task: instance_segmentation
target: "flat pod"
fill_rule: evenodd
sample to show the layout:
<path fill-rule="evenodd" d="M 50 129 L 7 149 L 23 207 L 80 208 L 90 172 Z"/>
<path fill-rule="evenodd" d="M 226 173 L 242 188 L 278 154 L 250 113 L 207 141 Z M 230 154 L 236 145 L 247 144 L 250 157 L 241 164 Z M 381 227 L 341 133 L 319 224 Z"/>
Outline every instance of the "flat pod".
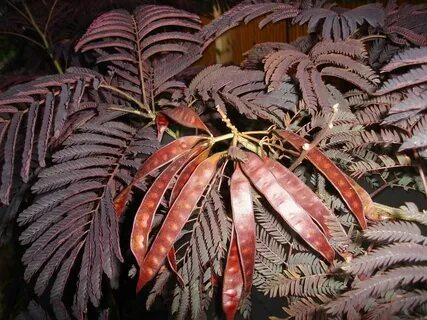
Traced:
<path fill-rule="evenodd" d="M 120 217 L 122 216 L 132 188 L 136 184 L 141 183 L 148 174 L 168 163 L 176 158 L 184 152 L 192 148 L 197 143 L 206 138 L 205 137 L 199 136 L 186 136 L 173 141 L 166 145 L 150 156 L 142 165 L 138 170 L 130 185 L 125 188 L 115 199 L 116 216 Z"/>
<path fill-rule="evenodd" d="M 345 174 L 325 155 L 317 148 L 313 146 L 307 153 L 306 157 L 332 184 L 337 190 L 353 213 L 363 229 L 367 227 L 363 202 L 361 198 L 349 180 L 349 177 Z M 301 150 L 304 144 L 309 142 L 293 132 L 282 130 L 276 130 L 277 134 L 289 142 L 294 147 L 298 150 Z"/>
<path fill-rule="evenodd" d="M 172 246 L 167 256 L 168 264 L 173 274 L 177 277 L 179 283 L 183 288 L 184 284 L 184 281 L 182 277 L 178 271 L 176 257 L 176 252 L 174 247 Z"/>
<path fill-rule="evenodd" d="M 208 157 L 210 151 L 210 147 L 202 152 L 188 163 L 179 175 L 175 184 L 172 190 L 170 198 L 170 206 L 175 200 L 179 193 L 198 165 Z"/>
<path fill-rule="evenodd" d="M 334 214 L 329 210 L 312 190 L 300 179 L 288 169 L 276 161 L 267 157 L 264 157 L 264 162 L 276 178 L 279 183 L 295 200 L 318 224 L 329 239 L 331 238 L 331 232 L 328 226 L 328 220 L 333 219 L 339 222 L 335 225 L 341 225 Z M 345 230 L 341 227 L 343 234 L 346 235 Z"/>
<path fill-rule="evenodd" d="M 239 260 L 239 256 L 237 240 L 236 233 L 233 225 L 232 232 L 226 265 L 224 272 L 223 282 L 222 299 L 222 304 L 223 310 L 227 320 L 233 320 L 239 307 L 242 296 L 243 286 L 243 279 L 241 266 Z"/>
<path fill-rule="evenodd" d="M 319 228 L 313 221 L 309 215 L 295 200 L 278 182 L 275 177 L 264 163 L 258 156 L 251 152 L 246 152 L 248 160 L 240 165 L 242 170 L 256 188 L 266 199 L 270 204 L 280 215 L 289 226 L 310 246 L 330 262 L 334 260 L 335 253 L 325 236 Z"/>
<path fill-rule="evenodd" d="M 232 211 L 236 237 L 244 281 L 244 287 L 243 298 L 250 294 L 252 286 L 252 281 L 254 269 L 256 244 L 255 233 L 255 223 L 251 193 L 252 189 L 249 181 L 241 170 L 240 165 L 238 164 L 231 178 L 230 187 L 230 194 Z"/>
<path fill-rule="evenodd" d="M 199 129 L 204 131 L 210 133 L 209 129 L 206 126 L 197 113 L 190 108 L 185 106 L 179 106 L 174 108 L 162 111 L 161 112 L 176 122 L 186 127 Z"/>
<path fill-rule="evenodd" d="M 137 292 L 149 281 L 153 278 L 163 264 L 164 260 L 171 249 L 178 236 L 207 187 L 214 176 L 217 168 L 217 164 L 224 154 L 217 153 L 200 163 L 186 183 L 175 201 L 170 208 L 168 213 L 159 231 L 140 268 L 140 272 L 137 287 Z"/>
<path fill-rule="evenodd" d="M 133 224 L 130 247 L 133 254 L 140 267 L 141 265 L 148 247 L 148 241 L 149 233 L 151 230 L 154 216 L 161 201 L 172 180 L 179 170 L 183 167 L 192 154 L 188 151 L 175 160 L 158 176 L 145 195 L 136 213 Z"/>

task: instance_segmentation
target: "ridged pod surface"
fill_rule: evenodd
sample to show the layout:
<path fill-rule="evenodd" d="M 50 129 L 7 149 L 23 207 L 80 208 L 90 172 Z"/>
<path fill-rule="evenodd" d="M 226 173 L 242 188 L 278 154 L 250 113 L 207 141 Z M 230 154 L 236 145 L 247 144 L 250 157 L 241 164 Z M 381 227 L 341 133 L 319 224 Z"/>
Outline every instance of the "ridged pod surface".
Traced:
<path fill-rule="evenodd" d="M 270 204 L 280 215 L 284 220 L 306 243 L 330 262 L 334 260 L 335 253 L 325 236 L 319 228 L 313 221 L 309 215 L 295 200 L 279 183 L 261 158 L 251 152 L 246 152 L 248 161 L 241 164 L 242 170 L 256 188 L 265 198 Z"/>
<path fill-rule="evenodd" d="M 204 192 L 214 176 L 217 168 L 217 163 L 224 156 L 220 153 L 216 153 L 199 164 L 170 208 L 168 213 L 140 268 L 139 278 L 137 285 L 137 292 L 149 281 L 153 278 L 160 268 L 178 236 Z"/>
<path fill-rule="evenodd" d="M 166 110 L 162 110 L 163 115 L 164 114 L 176 122 L 186 127 L 192 128 L 196 128 L 204 131 L 210 133 L 209 129 L 206 126 L 200 118 L 198 114 L 190 108 L 185 106 L 179 106 L 171 109 Z"/>
<path fill-rule="evenodd" d="M 314 192 L 302 181 L 288 169 L 276 161 L 267 157 L 263 157 L 265 163 L 276 178 L 280 185 L 289 192 L 289 193 L 295 200 L 320 226 L 327 237 L 331 239 L 331 232 L 328 226 L 328 220 L 337 220 L 337 217 L 328 209 Z M 342 231 L 345 236 L 346 233 L 342 227 Z M 336 224 L 341 226 L 338 220 Z"/>
<path fill-rule="evenodd" d="M 150 173 L 168 163 L 176 158 L 184 152 L 192 148 L 197 143 L 206 138 L 205 137 L 199 136 L 186 136 L 173 141 L 166 145 L 150 156 L 142 165 L 138 170 L 133 180 L 115 199 L 115 206 L 116 214 L 119 218 L 122 216 L 129 198 L 132 187 L 136 184 L 142 182 L 145 177 Z"/>
<path fill-rule="evenodd" d="M 364 203 L 347 175 L 342 172 L 330 159 L 317 148 L 313 146 L 307 153 L 306 157 L 332 184 L 337 190 L 353 213 L 360 225 L 364 229 L 368 226 L 365 217 Z M 300 151 L 301 151 L 304 144 L 309 143 L 307 140 L 292 132 L 284 130 L 276 130 L 277 134 L 291 144 L 295 148 Z"/>
<path fill-rule="evenodd" d="M 243 289 L 243 278 L 242 271 L 239 259 L 239 255 L 238 248 L 236 233 L 233 226 L 233 228 L 228 255 L 226 265 L 224 272 L 223 282 L 222 299 L 222 304 L 223 310 L 227 320 L 233 320 L 239 307 L 241 301 Z"/>
<path fill-rule="evenodd" d="M 252 281 L 254 269 L 256 244 L 255 233 L 256 233 L 252 199 L 251 194 L 251 186 L 249 181 L 240 169 L 240 165 L 237 165 L 235 170 L 231 178 L 230 188 L 231 208 L 232 206 L 233 221 L 235 228 L 235 232 L 242 269 L 244 287 L 243 298 L 250 294 L 252 286 Z"/>
<path fill-rule="evenodd" d="M 148 240 L 150 231 L 151 231 L 153 219 L 159 205 L 167 189 L 177 172 L 183 167 L 190 157 L 191 155 L 190 151 L 187 151 L 180 156 L 169 165 L 157 178 L 148 190 L 143 199 L 136 213 L 133 224 L 130 247 L 133 254 L 139 266 L 141 266 L 148 247 Z"/>

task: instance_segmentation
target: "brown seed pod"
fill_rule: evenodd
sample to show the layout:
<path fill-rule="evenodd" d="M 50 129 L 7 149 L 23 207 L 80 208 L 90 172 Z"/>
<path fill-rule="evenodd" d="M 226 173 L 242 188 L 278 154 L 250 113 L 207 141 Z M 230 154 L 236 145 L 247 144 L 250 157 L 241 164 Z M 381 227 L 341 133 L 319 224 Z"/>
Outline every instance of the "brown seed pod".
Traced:
<path fill-rule="evenodd" d="M 328 179 L 337 190 L 353 213 L 362 228 L 365 229 L 367 225 L 365 217 L 366 213 L 364 209 L 364 203 L 356 190 L 350 181 L 348 176 L 341 171 L 330 159 L 317 148 L 313 146 L 307 153 L 306 158 Z M 308 141 L 296 134 L 292 132 L 284 130 L 276 130 L 277 134 L 291 144 L 295 148 L 300 151 L 301 151 L 304 144 L 308 143 Z"/>
<path fill-rule="evenodd" d="M 190 150 L 180 156 L 169 165 L 157 178 L 148 190 L 143 199 L 135 215 L 131 236 L 130 248 L 139 266 L 142 264 L 148 247 L 149 232 L 151 231 L 153 219 L 159 205 L 165 193 L 174 177 L 177 173 L 185 164 L 191 156 Z"/>
<path fill-rule="evenodd" d="M 319 228 L 313 221 L 309 215 L 295 200 L 278 182 L 275 177 L 264 163 L 258 156 L 251 152 L 247 152 L 248 161 L 241 164 L 242 170 L 256 188 L 266 199 L 270 204 L 280 215 L 285 221 L 306 243 L 330 262 L 334 260 L 335 253 L 325 236 Z"/>
<path fill-rule="evenodd" d="M 181 286 L 184 286 L 184 281 L 177 269 L 176 254 L 175 247 L 174 249 L 173 245 L 167 256 L 168 264 L 171 270 L 175 275 L 176 276 L 178 281 Z"/>
<path fill-rule="evenodd" d="M 255 236 L 255 223 L 252 200 L 251 193 L 251 186 L 249 181 L 241 170 L 238 164 L 231 178 L 230 189 L 230 194 L 233 219 L 242 268 L 242 272 L 244 280 L 244 291 L 242 297 L 242 299 L 249 295 L 251 291 L 255 260 L 256 241 Z"/>
<path fill-rule="evenodd" d="M 157 169 L 163 166 L 176 158 L 184 152 L 192 148 L 197 143 L 206 138 L 205 137 L 197 136 L 186 136 L 173 141 L 166 145 L 150 156 L 142 165 L 137 172 L 131 184 L 124 189 L 122 191 L 115 199 L 115 206 L 116 214 L 119 218 L 122 216 L 129 198 L 132 187 L 136 184 L 142 182 L 147 175 Z"/>
<path fill-rule="evenodd" d="M 238 249 L 236 233 L 233 225 L 232 232 L 226 265 L 224 272 L 223 282 L 222 299 L 222 304 L 223 310 L 227 320 L 233 320 L 237 311 L 239 307 L 242 295 L 243 287 L 243 278 L 242 271 L 239 259 L 239 249 Z"/>
<path fill-rule="evenodd" d="M 208 157 L 210 150 L 210 148 L 203 150 L 197 157 L 196 157 L 189 162 L 182 171 L 179 175 L 176 182 L 175 183 L 171 193 L 170 200 L 170 206 L 176 199 L 176 198 L 181 190 L 197 166 Z"/>
<path fill-rule="evenodd" d="M 179 106 L 177 107 L 161 111 L 161 113 L 167 116 L 176 122 L 186 127 L 192 128 L 196 128 L 204 131 L 210 133 L 209 129 L 206 126 L 197 113 L 190 108 L 185 106 Z"/>
<path fill-rule="evenodd" d="M 163 264 L 166 257 L 173 245 L 177 237 L 181 231 L 214 175 L 216 171 L 218 162 L 222 157 L 222 153 L 216 153 L 198 165 L 178 196 L 170 208 L 168 213 L 141 266 L 137 286 L 137 292 L 149 281 L 153 278 Z"/>
<path fill-rule="evenodd" d="M 265 163 L 276 178 L 280 185 L 289 192 L 289 193 L 295 200 L 318 224 L 327 237 L 331 239 L 331 232 L 328 226 L 328 221 L 332 220 L 336 220 L 336 225 L 341 226 L 336 216 L 328 209 L 314 192 L 302 181 L 289 170 L 278 162 L 265 156 L 264 161 Z M 343 228 L 341 227 L 343 233 L 346 234 Z"/>

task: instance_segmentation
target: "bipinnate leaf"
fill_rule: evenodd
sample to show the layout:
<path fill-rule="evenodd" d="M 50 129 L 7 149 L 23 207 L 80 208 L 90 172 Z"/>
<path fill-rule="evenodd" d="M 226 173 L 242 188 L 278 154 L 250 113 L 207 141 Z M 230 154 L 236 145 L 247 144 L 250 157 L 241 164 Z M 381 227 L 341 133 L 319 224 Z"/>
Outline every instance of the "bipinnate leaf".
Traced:
<path fill-rule="evenodd" d="M 385 294 L 387 291 L 392 290 L 399 286 L 412 285 L 419 282 L 424 285 L 427 281 L 427 267 L 414 265 L 395 268 L 383 274 L 375 275 L 367 280 L 358 282 L 353 289 L 346 292 L 336 299 L 326 305 L 328 314 L 342 317 L 345 313 L 354 313 L 355 310 L 358 311 L 365 307 L 366 301 L 371 298 L 380 296 Z"/>
<path fill-rule="evenodd" d="M 279 183 L 312 218 L 318 223 L 322 230 L 329 239 L 332 236 L 328 226 L 328 220 L 337 220 L 336 216 L 328 209 L 314 192 L 300 179 L 288 169 L 275 160 L 265 157 L 264 161 Z M 345 236 L 345 230 L 341 227 L 342 232 Z M 337 225 L 340 225 L 339 221 Z"/>
<path fill-rule="evenodd" d="M 361 256 L 356 258 L 349 263 L 342 266 L 341 268 L 348 273 L 355 275 L 371 275 L 376 270 L 380 268 L 390 267 L 394 264 L 401 263 L 427 262 L 427 246 L 413 243 L 394 243 L 394 244 L 383 246 L 374 250 L 367 255 Z"/>
<path fill-rule="evenodd" d="M 242 268 L 239 259 L 239 248 L 237 242 L 236 232 L 234 228 L 233 229 L 228 254 L 227 261 L 224 272 L 223 282 L 222 297 L 222 307 L 227 320 L 233 320 L 235 317 L 238 308 L 241 301 L 244 283 L 243 278 L 242 272 Z"/>
<path fill-rule="evenodd" d="M 288 225 L 312 248 L 324 257 L 327 261 L 332 262 L 335 255 L 334 251 L 325 236 L 319 228 L 313 221 L 309 215 L 295 200 L 280 184 L 262 160 L 255 153 L 247 152 L 247 161 L 241 164 L 242 170 L 256 188 L 266 199 L 270 204 L 279 214 Z"/>
<path fill-rule="evenodd" d="M 306 157 L 334 186 L 343 198 L 357 219 L 360 225 L 363 229 L 367 227 L 367 225 L 365 217 L 364 204 L 356 189 L 354 188 L 347 175 L 346 175 L 322 152 L 316 147 L 312 147 L 307 152 Z M 276 130 L 277 134 L 291 144 L 295 148 L 300 151 L 302 151 L 303 146 L 309 144 L 307 140 L 292 132 L 285 130 Z"/>
<path fill-rule="evenodd" d="M 242 299 L 249 295 L 251 291 L 255 259 L 255 247 L 256 241 L 255 236 L 256 232 L 255 227 L 255 222 L 251 192 L 251 187 L 250 183 L 241 170 L 239 165 L 237 165 L 231 178 L 230 187 L 230 195 L 235 233 L 242 270 L 244 286 L 244 290 L 242 295 Z"/>
<path fill-rule="evenodd" d="M 170 208 L 168 213 L 141 266 L 137 286 L 137 292 L 149 281 L 153 278 L 163 264 L 163 262 L 178 236 L 204 192 L 214 176 L 217 168 L 217 163 L 222 157 L 222 153 L 217 153 L 200 163 L 184 186 L 177 198 Z"/>
<path fill-rule="evenodd" d="M 186 136 L 173 141 L 160 149 L 145 161 L 138 170 L 132 181 L 115 199 L 115 206 L 116 212 L 119 217 L 122 216 L 127 202 L 130 196 L 130 193 L 133 186 L 143 182 L 144 178 L 150 173 L 175 159 L 184 152 L 192 148 L 197 143 L 205 138 L 201 136 Z"/>
<path fill-rule="evenodd" d="M 190 108 L 185 106 L 179 106 L 174 108 L 160 111 L 164 114 L 176 122 L 186 127 L 199 129 L 204 131 L 210 133 L 209 129 L 206 126 L 197 113 Z"/>

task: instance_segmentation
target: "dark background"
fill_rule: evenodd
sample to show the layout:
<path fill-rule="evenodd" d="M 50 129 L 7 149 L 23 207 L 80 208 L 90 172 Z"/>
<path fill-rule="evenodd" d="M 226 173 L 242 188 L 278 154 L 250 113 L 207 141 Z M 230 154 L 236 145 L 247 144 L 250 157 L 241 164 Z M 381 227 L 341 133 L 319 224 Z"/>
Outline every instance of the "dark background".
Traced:
<path fill-rule="evenodd" d="M 6 90 L 10 85 L 30 80 L 38 76 L 58 72 L 52 61 L 53 56 L 64 68 L 68 65 L 81 65 L 90 66 L 93 62 L 74 53 L 72 49 L 74 43 L 85 31 L 94 18 L 113 8 L 125 8 L 131 10 L 142 3 L 170 4 L 202 15 L 204 23 L 208 23 L 214 16 L 214 5 L 220 13 L 239 1 L 181 0 L 147 1 L 121 0 L 70 1 L 62 0 L 57 3 L 58 18 L 53 19 L 47 34 L 48 48 L 35 45 L 27 38 L 40 39 L 38 34 L 24 25 L 12 6 L 22 6 L 22 1 L 0 1 L 0 92 Z M 221 39 L 231 51 L 225 54 L 217 51 L 213 44 L 199 64 L 211 64 L 216 62 L 229 63 L 240 63 L 242 54 L 254 44 L 267 41 L 282 41 L 289 42 L 304 34 L 305 29 L 297 26 L 292 27 L 285 22 L 266 27 L 265 30 L 258 30 L 256 21 L 247 26 L 243 26 L 227 32 Z M 23 268 L 20 262 L 22 251 L 14 237 L 11 243 L 0 248 L 0 320 L 14 319 L 27 305 L 32 296 L 32 289 L 27 286 L 22 278 Z M 148 312 L 144 309 L 147 290 L 135 298 L 134 291 L 135 282 L 128 278 L 119 292 L 123 292 L 116 301 L 124 311 L 121 319 L 167 319 L 167 308 L 154 312 Z M 254 289 L 252 296 L 252 319 L 266 319 L 270 316 L 283 316 L 282 308 L 284 300 L 265 297 Z M 407 201 L 415 202 L 420 209 L 427 208 L 427 203 L 424 195 L 414 192 L 407 192 L 401 189 L 392 189 L 381 192 L 374 201 L 392 206 L 401 206 Z M 47 14 L 45 5 L 54 1 L 24 1 L 32 11 L 36 21 L 45 21 Z M 337 1 L 347 7 L 354 7 L 369 1 Z M 123 272 L 125 279 L 130 265 L 125 265 Z M 213 306 L 211 311 L 221 306 Z"/>

